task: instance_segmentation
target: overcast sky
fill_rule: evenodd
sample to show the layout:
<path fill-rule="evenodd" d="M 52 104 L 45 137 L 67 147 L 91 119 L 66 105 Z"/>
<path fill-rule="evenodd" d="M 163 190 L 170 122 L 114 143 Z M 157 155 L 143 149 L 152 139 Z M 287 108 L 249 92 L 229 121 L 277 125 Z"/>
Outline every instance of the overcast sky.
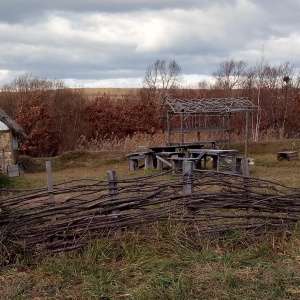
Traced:
<path fill-rule="evenodd" d="M 182 67 L 184 84 L 194 84 L 217 71 L 220 63 L 229 59 L 242 60 L 252 65 L 259 61 L 263 53 L 267 61 L 272 65 L 289 62 L 299 71 L 300 65 L 300 0 L 83 0 L 2 0 L 0 7 L 0 87 L 18 77 L 28 72 L 41 78 L 65 80 L 69 85 L 80 87 L 140 87 L 145 74 L 146 68 L 157 59 L 174 60 Z"/>

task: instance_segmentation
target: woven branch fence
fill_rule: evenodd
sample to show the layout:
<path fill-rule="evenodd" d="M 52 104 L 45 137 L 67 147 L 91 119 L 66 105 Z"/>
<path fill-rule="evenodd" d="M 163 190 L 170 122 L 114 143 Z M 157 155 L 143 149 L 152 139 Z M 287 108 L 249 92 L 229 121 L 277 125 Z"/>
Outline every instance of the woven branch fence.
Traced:
<path fill-rule="evenodd" d="M 174 175 L 170 171 L 150 176 L 123 180 L 118 180 L 114 171 L 108 171 L 108 180 L 88 179 L 88 178 L 69 181 L 52 186 L 51 179 L 47 187 L 28 190 L 12 190 L 4 189 L 0 190 L 2 197 L 0 204 L 0 242 L 28 251 L 36 252 L 43 251 L 53 252 L 70 250 L 86 245 L 91 239 L 111 233 L 121 235 L 124 229 L 143 224 L 148 224 L 164 220 L 181 223 L 199 233 L 246 229 L 259 231 L 277 229 L 294 225 L 300 218 L 300 189 L 292 188 L 270 181 L 213 171 L 193 171 L 190 165 L 185 168 L 183 173 Z"/>

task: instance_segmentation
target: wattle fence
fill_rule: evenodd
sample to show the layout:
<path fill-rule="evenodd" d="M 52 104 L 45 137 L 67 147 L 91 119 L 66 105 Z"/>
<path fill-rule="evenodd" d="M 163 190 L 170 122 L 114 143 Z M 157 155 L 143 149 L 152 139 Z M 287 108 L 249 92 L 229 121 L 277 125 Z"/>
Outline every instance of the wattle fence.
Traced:
<path fill-rule="evenodd" d="M 300 188 L 292 188 L 270 181 L 221 172 L 192 170 L 192 165 L 187 162 L 182 174 L 174 174 L 170 171 L 148 176 L 122 180 L 118 179 L 114 171 L 109 171 L 107 180 L 90 179 L 86 178 L 64 182 L 53 186 L 51 178 L 48 172 L 48 186 L 40 189 L 22 190 L 0 189 L 2 197 L 0 204 L 0 243 L 6 247 L 16 247 L 24 251 L 41 252 L 53 252 L 70 250 L 84 246 L 92 239 L 109 234 L 122 235 L 123 230 L 139 225 L 163 221 L 182 223 L 189 230 L 199 233 L 220 232 L 230 230 L 249 230 L 260 232 L 292 226 L 300 219 Z"/>

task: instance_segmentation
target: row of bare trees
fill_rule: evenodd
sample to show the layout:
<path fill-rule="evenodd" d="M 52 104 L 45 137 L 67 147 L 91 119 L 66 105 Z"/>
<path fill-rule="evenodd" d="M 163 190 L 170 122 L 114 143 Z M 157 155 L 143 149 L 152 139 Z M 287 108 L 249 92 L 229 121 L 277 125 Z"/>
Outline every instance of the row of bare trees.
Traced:
<path fill-rule="evenodd" d="M 252 113 L 251 118 L 251 126 L 252 140 L 257 141 L 263 139 L 267 132 L 272 132 L 274 138 L 298 138 L 300 129 L 300 76 L 296 72 L 294 66 L 288 63 L 272 66 L 263 58 L 254 66 L 248 66 L 247 62 L 232 60 L 221 62 L 218 69 L 213 75 L 214 81 L 202 81 L 198 83 L 198 88 L 181 87 L 182 77 L 181 68 L 175 61 L 157 60 L 147 68 L 143 82 L 143 88 L 136 90 L 130 90 L 116 100 L 110 93 L 98 95 L 91 99 L 87 97 L 83 89 L 72 89 L 66 86 L 63 81 L 42 79 L 28 74 L 23 75 L 2 87 L 0 95 L 0 106 L 23 127 L 29 139 L 21 142 L 21 149 L 22 153 L 34 156 L 50 156 L 74 149 L 78 140 L 83 137 L 87 140 L 120 139 L 133 135 L 138 132 L 153 134 L 166 129 L 166 109 L 163 99 L 176 97 L 185 99 L 198 98 L 225 97 L 237 97 L 244 96 L 248 97 L 261 109 Z M 240 134 L 243 129 L 241 116 L 236 116 L 233 122 L 233 128 L 236 134 Z"/>
<path fill-rule="evenodd" d="M 238 92 L 244 96 L 248 96 L 260 109 L 252 114 L 252 137 L 255 142 L 261 139 L 266 131 L 273 131 L 278 138 L 291 137 L 298 137 L 300 123 L 298 118 L 299 108 L 300 74 L 296 74 L 295 67 L 288 62 L 273 66 L 268 63 L 263 56 L 255 66 L 248 66 L 247 62 L 231 60 L 222 62 L 219 67 L 218 71 L 214 73 L 215 81 L 209 88 L 212 89 L 221 90 L 230 95 L 235 94 Z"/>

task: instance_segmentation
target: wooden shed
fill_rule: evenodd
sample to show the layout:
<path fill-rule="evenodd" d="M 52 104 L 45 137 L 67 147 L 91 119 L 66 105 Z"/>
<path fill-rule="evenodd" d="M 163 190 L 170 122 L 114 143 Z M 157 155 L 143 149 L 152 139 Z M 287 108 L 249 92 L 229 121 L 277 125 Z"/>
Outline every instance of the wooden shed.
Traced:
<path fill-rule="evenodd" d="M 18 159 L 18 151 L 19 153 L 18 140 L 19 138 L 23 138 L 27 139 L 29 137 L 25 133 L 21 126 L 18 124 L 11 118 L 0 108 L 0 168 L 1 172 L 7 172 L 9 166 L 17 165 Z"/>

